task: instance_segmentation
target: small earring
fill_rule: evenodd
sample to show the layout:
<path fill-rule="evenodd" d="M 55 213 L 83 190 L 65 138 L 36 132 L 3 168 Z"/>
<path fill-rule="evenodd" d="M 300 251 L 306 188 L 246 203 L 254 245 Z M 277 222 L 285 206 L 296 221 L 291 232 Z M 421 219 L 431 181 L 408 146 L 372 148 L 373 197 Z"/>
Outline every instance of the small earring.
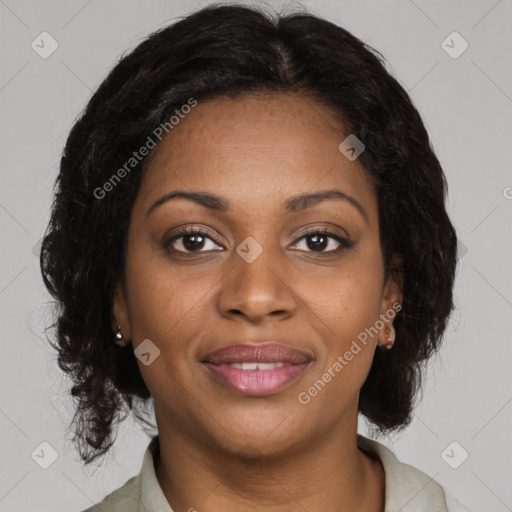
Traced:
<path fill-rule="evenodd" d="M 124 339 L 121 332 L 121 327 L 119 324 L 118 331 L 115 336 L 115 343 L 120 347 L 126 347 L 128 344 L 129 343 L 125 340 Z"/>
<path fill-rule="evenodd" d="M 393 326 L 393 324 L 385 329 L 385 331 L 389 332 L 388 339 L 387 337 L 387 342 L 383 344 L 378 344 L 379 347 L 387 349 L 391 349 L 394 343 L 395 339 L 395 330 Z"/>

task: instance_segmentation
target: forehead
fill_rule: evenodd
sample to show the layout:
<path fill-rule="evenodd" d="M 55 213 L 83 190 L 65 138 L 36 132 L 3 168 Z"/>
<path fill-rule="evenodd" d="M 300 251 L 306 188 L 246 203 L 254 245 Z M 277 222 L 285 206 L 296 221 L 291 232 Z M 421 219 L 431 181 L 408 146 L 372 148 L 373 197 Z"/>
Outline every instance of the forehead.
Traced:
<path fill-rule="evenodd" d="M 376 193 L 370 176 L 358 159 L 350 161 L 339 151 L 338 146 L 349 134 L 331 110 L 313 100 L 292 94 L 254 95 L 235 98 L 221 98 L 199 102 L 166 136 L 154 150 L 139 192 L 139 202 L 149 202 L 174 189 L 207 191 L 229 198 L 231 204 L 273 209 L 287 197 L 306 192 L 336 188 L 358 198 L 367 211 L 376 210 Z"/>

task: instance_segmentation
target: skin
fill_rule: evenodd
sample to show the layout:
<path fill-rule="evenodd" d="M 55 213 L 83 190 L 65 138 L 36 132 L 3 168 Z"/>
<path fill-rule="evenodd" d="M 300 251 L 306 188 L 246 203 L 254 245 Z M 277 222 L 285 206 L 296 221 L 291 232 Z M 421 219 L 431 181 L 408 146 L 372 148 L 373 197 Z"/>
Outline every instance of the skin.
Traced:
<path fill-rule="evenodd" d="M 306 406 L 298 401 L 298 393 L 306 391 L 350 348 L 353 341 L 396 303 L 402 303 L 402 285 L 392 274 L 384 281 L 376 188 L 359 160 L 349 161 L 337 148 L 348 134 L 329 109 L 299 95 L 280 94 L 202 101 L 155 148 L 131 213 L 125 284 L 118 287 L 113 308 L 113 327 L 122 326 L 124 338 L 131 339 L 134 349 L 147 338 L 160 349 L 160 355 L 148 367 L 137 360 L 142 376 L 152 395 L 160 441 L 160 455 L 154 463 L 159 484 L 173 509 L 212 512 L 231 510 L 266 511 L 323 511 L 330 510 L 382 512 L 384 505 L 384 473 L 381 463 L 356 447 L 359 392 L 369 372 L 377 343 L 384 343 L 388 336 L 383 327 Z M 299 379 L 273 395 L 248 397 L 215 382 L 200 360 L 211 350 L 249 340 L 272 340 L 306 351 L 314 360 Z M 337 188 L 356 199 L 365 211 L 366 219 L 350 202 L 338 199 L 325 200 L 300 212 L 284 213 L 282 204 L 293 195 Z M 233 208 L 227 212 L 212 211 L 183 197 L 166 202 L 147 215 L 148 210 L 161 196 L 176 190 L 209 192 L 229 200 Z M 302 233 L 312 229 L 331 228 L 336 234 L 353 242 L 353 247 L 330 253 L 341 245 L 334 239 L 315 250 Z M 195 249 L 186 235 L 165 248 L 165 241 L 186 225 L 207 231 L 206 240 Z M 251 264 L 242 259 L 235 249 L 250 235 L 264 250 Z"/>

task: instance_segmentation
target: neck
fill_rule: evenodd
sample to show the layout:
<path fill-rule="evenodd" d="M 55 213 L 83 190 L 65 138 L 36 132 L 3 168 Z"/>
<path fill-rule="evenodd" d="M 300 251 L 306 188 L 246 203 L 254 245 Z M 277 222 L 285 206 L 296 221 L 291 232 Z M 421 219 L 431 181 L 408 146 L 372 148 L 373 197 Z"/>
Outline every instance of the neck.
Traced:
<path fill-rule="evenodd" d="M 228 510 L 244 510 L 252 512 L 292 512 L 305 510 L 312 512 L 331 510 L 344 511 L 352 510 L 381 511 L 384 507 L 384 472 L 379 459 L 369 456 L 357 447 L 357 420 L 355 426 L 342 434 L 339 429 L 309 443 L 303 443 L 299 449 L 277 457 L 241 457 L 216 450 L 183 432 L 159 430 L 160 452 L 155 461 L 156 475 L 164 494 L 174 510 L 196 510 L 200 512 L 218 512 Z"/>

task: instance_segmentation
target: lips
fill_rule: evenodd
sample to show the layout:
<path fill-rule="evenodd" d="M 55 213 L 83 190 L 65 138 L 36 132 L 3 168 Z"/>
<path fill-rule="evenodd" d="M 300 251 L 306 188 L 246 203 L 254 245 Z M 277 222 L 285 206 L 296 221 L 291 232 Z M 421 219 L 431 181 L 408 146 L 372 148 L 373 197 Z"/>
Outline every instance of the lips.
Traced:
<path fill-rule="evenodd" d="M 210 375 L 217 381 L 226 386 L 243 394 L 250 395 L 265 395 L 277 392 L 299 378 L 312 360 L 312 356 L 304 351 L 280 344 L 268 342 L 255 344 L 247 343 L 229 346 L 218 349 L 207 354 L 202 362 L 208 370 Z"/>
<path fill-rule="evenodd" d="M 281 362 L 293 364 L 310 362 L 311 358 L 306 352 L 280 344 L 267 342 L 267 343 L 233 345 L 221 348 L 209 353 L 204 359 L 207 362 L 214 364 L 221 364 L 250 362 L 273 363 Z"/>

